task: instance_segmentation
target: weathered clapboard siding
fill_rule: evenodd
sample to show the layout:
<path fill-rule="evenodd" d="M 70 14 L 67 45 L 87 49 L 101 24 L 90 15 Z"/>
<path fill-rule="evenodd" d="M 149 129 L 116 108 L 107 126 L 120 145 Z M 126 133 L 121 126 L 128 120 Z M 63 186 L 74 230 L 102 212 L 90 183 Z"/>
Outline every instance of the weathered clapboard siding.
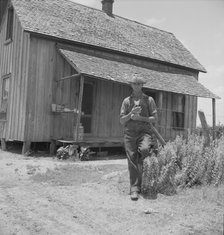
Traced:
<path fill-rule="evenodd" d="M 2 81 L 3 81 L 2 77 L 7 74 L 11 74 L 12 72 L 12 68 L 11 64 L 12 64 L 11 60 L 12 58 L 11 54 L 12 48 L 12 43 L 5 45 L 6 32 L 7 22 L 7 13 L 6 13 L 3 18 L 0 30 L 0 72 L 0 94 L 2 98 Z M 1 138 L 5 138 L 7 129 L 7 122 L 5 121 L 0 121 L 1 129 L 0 127 L 0 132 Z M 9 99 L 8 101 L 8 110 L 9 108 Z M 2 99 L 0 99 L 0 103 L 2 103 Z M 13 78 L 10 78 L 10 84 L 12 79 Z"/>
<path fill-rule="evenodd" d="M 159 129 L 162 136 L 167 140 L 174 139 L 177 135 L 181 135 L 185 136 L 187 134 L 187 130 L 190 129 L 190 130 L 195 129 L 196 125 L 197 105 L 197 97 L 196 97 L 185 95 L 185 101 L 182 105 L 180 97 L 183 95 L 181 95 L 167 92 L 163 92 L 162 109 L 158 111 L 159 115 Z M 184 127 L 182 128 L 173 128 L 173 119 L 172 115 L 173 111 L 182 112 L 184 112 Z M 156 103 L 158 103 L 158 95 L 157 98 Z"/>
<path fill-rule="evenodd" d="M 14 14 L 13 29 L 13 37 L 11 42 L 5 43 L 7 22 L 7 13 L 3 19 L 1 27 L 0 36 L 0 75 L 1 79 L 0 83 L 1 93 L 2 91 L 2 76 L 10 73 L 10 82 L 8 102 L 7 109 L 7 121 L 0 121 L 1 125 L 1 130 L 0 134 L 2 138 L 8 139 L 19 140 L 24 140 L 25 119 L 26 109 L 27 82 L 28 77 L 27 70 L 28 66 L 29 50 L 29 34 L 23 32 L 23 30 L 16 14 Z"/>
<path fill-rule="evenodd" d="M 55 71 L 55 60 L 56 56 L 55 43 L 46 40 L 42 40 L 35 38 L 31 36 L 30 43 L 30 52 L 29 63 L 28 78 L 29 76 L 28 85 L 28 91 L 27 108 L 26 121 L 27 125 L 26 132 L 26 139 L 30 141 L 49 141 L 51 133 L 51 109 L 50 109 L 52 101 L 52 85 L 54 77 Z"/>
<path fill-rule="evenodd" d="M 118 83 L 110 82 L 102 80 L 97 80 L 96 85 L 96 90 L 95 103 L 93 120 L 92 121 L 93 131 L 92 135 L 99 137 L 120 137 L 123 135 L 122 128 L 119 121 L 120 114 L 120 109 L 122 100 L 130 94 L 130 89 L 127 85 L 123 85 Z"/>
<path fill-rule="evenodd" d="M 123 85 L 116 83 L 89 77 L 85 77 L 85 82 L 89 82 L 93 84 L 94 91 L 93 92 L 93 103 L 92 126 L 92 132 L 86 136 L 91 137 L 101 138 L 105 137 L 109 138 L 112 137 L 122 137 L 123 133 L 122 128 L 119 122 L 119 115 L 121 103 L 124 98 L 130 94 L 130 87 L 126 85 Z M 58 104 L 63 104 L 67 107 L 71 109 L 77 108 L 78 101 L 79 85 L 79 78 L 75 79 L 68 79 L 62 82 L 56 82 L 55 97 L 54 101 Z M 53 116 L 54 127 L 53 128 L 53 138 L 72 138 L 73 134 L 75 119 L 75 115 L 70 113 L 69 114 L 63 113 L 54 113 Z M 59 55 L 57 55 L 57 70 L 56 79 L 72 75 L 76 72 L 67 62 Z"/>
<path fill-rule="evenodd" d="M 61 78 L 69 76 L 78 73 L 72 67 L 62 56 L 57 53 L 56 58 L 56 72 L 54 80 L 53 89 L 53 98 L 52 103 L 63 105 L 67 108 L 72 109 L 77 109 L 78 104 L 79 84 L 79 78 L 66 79 L 62 82 L 55 82 Z M 52 131 L 52 137 L 58 139 L 62 138 L 64 139 L 68 138 L 69 139 L 73 137 L 74 126 L 75 126 L 76 115 L 72 113 L 52 113 L 53 122 Z"/>
<path fill-rule="evenodd" d="M 171 135 L 171 128 L 172 122 L 171 124 L 172 119 L 172 115 L 171 111 L 172 107 L 172 96 L 171 96 L 172 94 L 171 93 L 167 93 L 165 98 L 167 99 L 165 99 L 166 103 L 166 128 L 165 139 L 169 139 L 169 138 Z"/>
<path fill-rule="evenodd" d="M 26 138 L 32 141 L 48 141 L 52 138 L 59 139 L 69 139 L 73 137 L 74 128 L 76 117 L 73 113 L 51 113 L 51 103 L 64 104 L 67 108 L 72 109 L 77 108 L 79 89 L 79 78 L 72 79 L 68 79 L 62 82 L 54 82 L 64 77 L 77 73 L 71 65 L 57 51 L 55 42 L 38 38 L 32 38 L 31 43 L 31 51 L 32 57 L 30 58 L 29 79 L 29 91 L 33 91 L 28 95 L 34 97 L 28 104 L 28 115 L 27 122 L 29 127 L 27 133 Z M 86 135 L 91 137 L 102 138 L 106 137 L 108 138 L 121 137 L 123 134 L 122 128 L 119 122 L 119 115 L 121 103 L 124 97 L 130 94 L 130 88 L 126 85 L 121 84 L 98 79 L 85 77 L 85 80 L 94 83 L 94 94 L 92 124 L 92 132 Z M 182 111 L 180 104 L 172 104 L 173 93 L 163 92 L 162 112 L 160 119 L 162 134 L 166 140 L 174 138 L 178 134 L 183 134 L 185 131 L 172 128 L 172 111 Z M 193 97 L 186 96 L 185 113 L 185 129 L 193 127 L 195 122 L 192 118 L 192 107 L 195 111 L 195 102 L 193 103 Z M 46 94 L 51 97 L 46 98 Z M 38 94 L 42 94 L 39 98 Z"/>
<path fill-rule="evenodd" d="M 191 130 L 196 128 L 196 123 L 197 107 L 197 97 L 190 96 L 186 96 L 185 109 L 185 128 L 189 128 Z"/>

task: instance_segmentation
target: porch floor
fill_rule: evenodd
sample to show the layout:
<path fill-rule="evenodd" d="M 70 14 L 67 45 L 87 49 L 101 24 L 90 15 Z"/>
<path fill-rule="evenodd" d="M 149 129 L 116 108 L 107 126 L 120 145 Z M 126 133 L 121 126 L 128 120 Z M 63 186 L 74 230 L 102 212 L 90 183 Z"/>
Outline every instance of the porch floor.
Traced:
<path fill-rule="evenodd" d="M 123 139 L 122 137 L 114 138 L 107 138 L 89 137 L 85 137 L 83 138 L 85 139 L 76 141 L 72 139 L 57 139 L 56 141 L 63 144 L 76 144 L 82 146 L 99 147 L 119 147 L 123 146 Z"/>

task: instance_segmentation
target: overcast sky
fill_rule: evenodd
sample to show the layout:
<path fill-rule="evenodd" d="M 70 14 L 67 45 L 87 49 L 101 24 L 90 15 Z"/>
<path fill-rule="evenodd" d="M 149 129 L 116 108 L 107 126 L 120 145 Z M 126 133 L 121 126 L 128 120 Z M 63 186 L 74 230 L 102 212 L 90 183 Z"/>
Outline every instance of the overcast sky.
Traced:
<path fill-rule="evenodd" d="M 114 5 L 113 10 L 114 14 L 127 18 L 173 33 L 206 69 L 208 73 L 199 73 L 199 82 L 214 93 L 222 98 L 220 100 L 216 100 L 216 122 L 224 124 L 224 0 L 114 0 Z M 198 105 L 198 109 L 203 110 L 205 113 L 208 123 L 212 124 L 212 103 L 211 99 L 199 98 Z M 101 9 L 101 0 L 71 0 L 94 8 Z"/>

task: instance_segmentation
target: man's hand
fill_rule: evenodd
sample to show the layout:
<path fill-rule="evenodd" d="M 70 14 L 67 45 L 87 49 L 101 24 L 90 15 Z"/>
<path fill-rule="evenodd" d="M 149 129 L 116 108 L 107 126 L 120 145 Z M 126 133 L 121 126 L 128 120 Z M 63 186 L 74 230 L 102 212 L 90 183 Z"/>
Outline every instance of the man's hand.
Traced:
<path fill-rule="evenodd" d="M 131 111 L 131 114 L 140 114 L 140 113 L 142 109 L 140 106 L 134 106 Z"/>
<path fill-rule="evenodd" d="M 135 114 L 131 114 L 131 119 L 134 120 L 139 120 L 140 122 L 140 118 L 141 118 L 139 114 L 137 113 Z"/>
<path fill-rule="evenodd" d="M 141 112 L 142 108 L 139 106 L 134 106 L 131 111 L 131 112 L 126 115 L 122 116 L 120 119 L 120 121 L 122 125 L 131 119 L 134 120 L 142 121 L 142 117 L 139 115 Z"/>

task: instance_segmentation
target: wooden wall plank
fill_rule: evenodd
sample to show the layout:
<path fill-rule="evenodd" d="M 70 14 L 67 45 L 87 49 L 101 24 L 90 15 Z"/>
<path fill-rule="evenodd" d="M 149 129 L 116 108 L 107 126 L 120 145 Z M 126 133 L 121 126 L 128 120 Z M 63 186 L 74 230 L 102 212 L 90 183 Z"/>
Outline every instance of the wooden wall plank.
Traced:
<path fill-rule="evenodd" d="M 4 125 L 4 130 L 3 135 L 6 140 L 10 139 L 15 140 L 19 140 L 23 141 L 24 136 L 25 118 L 24 114 L 26 106 L 24 104 L 24 96 L 26 96 L 26 90 L 24 90 L 24 86 L 26 77 L 25 70 L 26 70 L 25 65 L 27 61 L 27 55 L 29 54 L 24 51 L 24 48 L 29 49 L 27 46 L 29 44 L 29 40 L 25 40 L 24 36 L 25 34 L 22 29 L 21 25 L 16 14 L 14 12 L 13 31 L 13 39 L 11 43 L 5 44 L 5 36 L 7 21 L 6 23 L 7 16 L 3 23 L 1 32 L 0 33 L 0 75 L 1 77 L 6 74 L 11 74 L 10 82 L 8 103 L 7 112 L 7 120 Z M 1 78 L 0 87 L 2 89 L 2 80 Z"/>
<path fill-rule="evenodd" d="M 21 140 L 26 140 L 26 133 L 28 123 L 26 123 L 26 119 L 28 114 L 27 111 L 28 96 L 28 92 L 29 68 L 30 49 L 30 34 L 28 33 L 24 33 L 24 41 L 25 47 L 24 45 L 25 51 L 25 53 L 26 63 L 24 63 L 23 74 L 23 88 L 22 93 L 24 94 L 21 101 L 23 105 L 21 108 L 21 110 L 23 110 L 21 118 L 22 126 L 21 130 L 25 129 L 22 132 Z"/>
<path fill-rule="evenodd" d="M 51 114 L 52 92 L 52 88 L 55 74 L 55 57 L 56 53 L 55 48 L 55 43 L 44 40 L 40 40 L 31 36 L 30 45 L 30 56 L 29 71 L 28 92 L 27 117 L 27 129 L 26 138 L 32 141 L 49 141 L 52 133 L 51 132 L 52 125 L 51 124 L 52 117 Z"/>
<path fill-rule="evenodd" d="M 100 114 L 99 103 L 97 102 L 98 94 L 99 94 L 101 90 L 99 85 L 99 81 L 96 80 L 95 82 L 94 89 L 94 93 L 93 97 L 94 101 L 93 110 L 92 129 L 93 136 L 98 136 L 98 127 L 97 123 L 99 123 Z"/>
<path fill-rule="evenodd" d="M 18 41 L 18 61 L 16 66 L 16 60 L 15 63 L 15 67 L 18 68 L 18 73 L 14 75 L 15 84 L 14 91 L 15 98 L 13 104 L 13 110 L 17 110 L 17 113 L 18 117 L 20 117 L 21 112 L 24 112 L 24 110 L 20 110 L 21 96 L 23 95 L 21 92 L 22 74 L 22 66 L 24 62 L 23 59 L 23 34 L 22 30 L 19 30 L 18 39 L 20 39 L 16 41 Z M 14 116 L 14 122 L 15 128 L 13 128 L 12 136 L 16 136 L 15 137 L 17 140 L 19 137 L 19 133 L 21 132 L 20 127 L 21 120 L 19 118 L 15 118 L 15 114 Z"/>
<path fill-rule="evenodd" d="M 35 112 L 34 114 L 35 106 L 35 101 L 36 93 L 36 89 L 35 89 L 37 81 L 36 76 L 36 69 L 37 71 L 36 64 L 36 60 L 38 47 L 31 46 L 33 43 L 34 38 L 31 38 L 30 46 L 30 50 L 29 69 L 28 75 L 29 79 L 28 84 L 28 91 L 27 98 L 28 96 L 27 103 L 27 110 L 26 119 L 27 127 L 25 135 L 26 140 L 31 140 L 33 134 L 34 128 L 33 129 L 34 123 L 34 118 Z"/>
<path fill-rule="evenodd" d="M 161 113 L 159 118 L 160 120 L 160 128 L 161 134 L 164 139 L 166 139 L 166 124 L 167 108 L 167 92 L 163 92 L 162 103 L 162 108 Z"/>
<path fill-rule="evenodd" d="M 188 110 L 189 114 L 188 123 L 188 128 L 190 129 L 190 133 L 192 130 L 193 122 L 192 118 L 193 106 L 193 98 L 191 95 L 189 98 L 189 103 Z"/>
<path fill-rule="evenodd" d="M 195 130 L 196 128 L 197 114 L 197 105 L 198 101 L 197 103 L 197 97 L 193 97 L 193 104 L 192 119 L 192 129 Z"/>
<path fill-rule="evenodd" d="M 171 134 L 172 118 L 172 105 L 171 107 L 172 98 L 171 93 L 167 93 L 167 98 L 166 113 L 166 133 L 165 140 L 168 140 L 170 138 Z"/>
<path fill-rule="evenodd" d="M 77 141 L 79 138 L 79 129 L 80 123 L 82 112 L 82 102 L 83 98 L 84 82 L 84 78 L 82 75 L 80 78 L 79 98 L 78 101 L 78 109 L 77 107 L 78 112 L 76 121 L 75 130 L 75 140 Z"/>
<path fill-rule="evenodd" d="M 52 90 L 53 94 L 53 98 L 52 102 L 58 104 L 65 104 L 67 108 L 73 109 L 78 108 L 79 83 L 79 78 L 71 78 L 73 79 L 68 79 L 61 82 L 54 82 L 55 89 Z M 53 126 L 51 131 L 53 138 L 73 138 L 73 132 L 75 124 L 76 114 L 60 114 L 52 113 L 51 115 L 53 122 Z M 61 78 L 77 73 L 62 57 L 62 56 L 57 53 L 56 56 L 56 63 L 55 76 L 54 81 L 56 81 Z"/>

